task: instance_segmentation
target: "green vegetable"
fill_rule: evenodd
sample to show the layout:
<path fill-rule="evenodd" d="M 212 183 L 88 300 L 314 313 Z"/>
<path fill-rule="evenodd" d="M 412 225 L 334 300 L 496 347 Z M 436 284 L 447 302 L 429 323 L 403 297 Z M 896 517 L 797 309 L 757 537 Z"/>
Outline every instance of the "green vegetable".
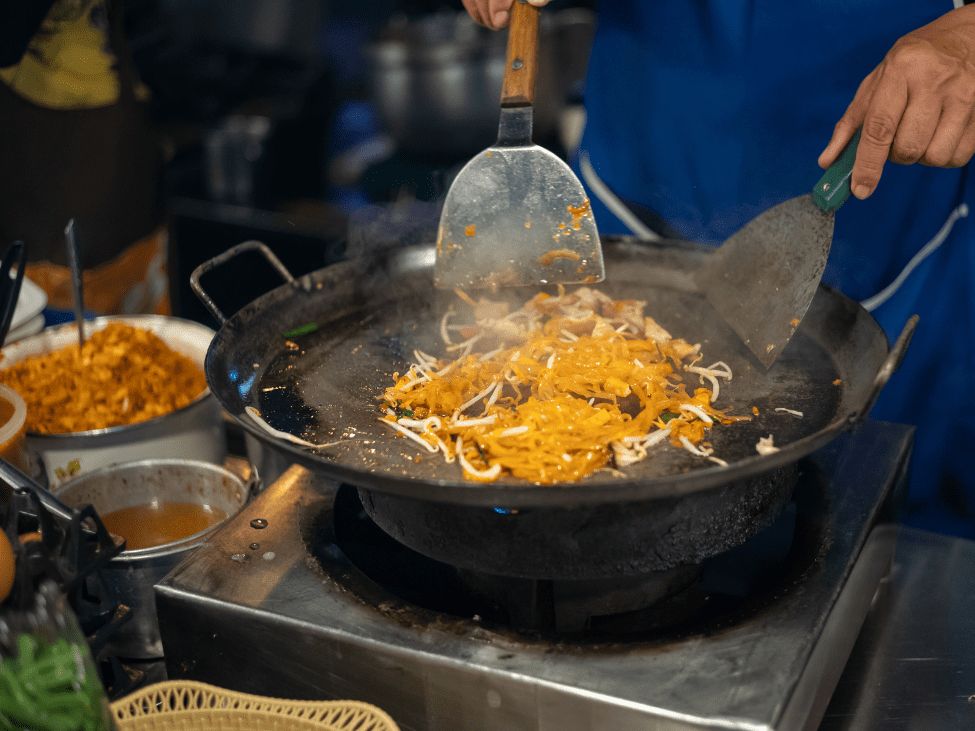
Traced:
<path fill-rule="evenodd" d="M 398 402 L 394 404 L 384 400 L 383 403 L 386 407 L 395 411 L 398 418 L 404 416 L 408 418 L 414 418 L 414 410 L 404 407 L 400 407 Z"/>
<path fill-rule="evenodd" d="M 89 661 L 84 660 L 88 650 L 61 637 L 52 644 L 40 644 L 28 633 L 17 637 L 17 656 L 4 658 L 0 663 L 0 731 L 105 731 L 112 727 L 103 688 Z"/>
<path fill-rule="evenodd" d="M 283 333 L 283 337 L 288 338 L 295 337 L 307 334 L 317 330 L 318 328 L 317 323 L 309 323 Z"/>

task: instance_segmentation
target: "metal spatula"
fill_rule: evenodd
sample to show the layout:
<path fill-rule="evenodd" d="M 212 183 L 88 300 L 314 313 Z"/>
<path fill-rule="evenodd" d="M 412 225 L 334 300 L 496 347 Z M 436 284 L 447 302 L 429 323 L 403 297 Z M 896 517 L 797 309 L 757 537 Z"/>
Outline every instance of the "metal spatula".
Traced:
<path fill-rule="evenodd" d="M 602 251 L 595 223 L 583 186 L 564 160 L 531 141 L 539 16 L 538 8 L 518 0 L 513 5 L 502 94 L 498 141 L 466 164 L 453 182 L 446 197 L 439 227 L 434 278 L 437 288 L 496 288 L 504 286 L 599 282 L 605 278 Z"/>
<path fill-rule="evenodd" d="M 825 268 L 832 242 L 835 210 L 850 196 L 850 178 L 860 137 L 859 130 L 842 154 L 825 173 L 811 193 L 787 200 L 761 214 L 725 241 L 695 275 L 695 281 L 709 301 L 766 368 L 770 367 L 782 352 L 799 325 L 813 299 Z"/>

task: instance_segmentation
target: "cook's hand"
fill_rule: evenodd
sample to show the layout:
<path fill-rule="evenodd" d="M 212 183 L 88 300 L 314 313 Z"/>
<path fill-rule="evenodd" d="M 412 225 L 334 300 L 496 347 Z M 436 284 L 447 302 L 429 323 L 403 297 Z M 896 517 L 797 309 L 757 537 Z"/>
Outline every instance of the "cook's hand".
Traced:
<path fill-rule="evenodd" d="M 919 163 L 937 167 L 958 167 L 966 164 L 975 153 L 975 4 L 954 10 L 898 40 L 881 63 L 861 84 L 852 102 L 835 127 L 831 140 L 819 159 L 820 166 L 826 168 L 835 161 L 858 128 L 863 128 L 851 180 L 851 191 L 859 199 L 867 198 L 877 186 L 886 159 L 902 164 Z"/>
<path fill-rule="evenodd" d="M 463 0 L 463 4 L 474 20 L 479 24 L 495 31 L 508 25 L 510 18 L 510 10 L 513 0 Z M 550 0 L 528 0 L 529 4 L 540 7 L 546 5 Z"/>

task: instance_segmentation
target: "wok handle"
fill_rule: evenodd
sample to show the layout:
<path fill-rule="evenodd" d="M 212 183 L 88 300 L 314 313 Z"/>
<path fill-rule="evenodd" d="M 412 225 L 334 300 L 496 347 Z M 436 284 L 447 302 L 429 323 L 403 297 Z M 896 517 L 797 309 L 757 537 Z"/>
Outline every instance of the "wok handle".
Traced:
<path fill-rule="evenodd" d="M 863 409 L 858 413 L 851 417 L 850 428 L 855 428 L 868 415 L 878 398 L 881 391 L 891 377 L 898 369 L 902 362 L 909 344 L 919 320 L 919 316 L 916 314 L 909 318 L 885 360 L 878 371 Z"/>
<path fill-rule="evenodd" d="M 234 246 L 223 253 L 199 265 L 192 273 L 190 279 L 190 285 L 192 290 L 222 326 L 228 320 L 210 296 L 205 292 L 200 282 L 201 276 L 212 269 L 247 251 L 255 250 L 262 254 L 288 284 L 293 284 L 295 280 L 291 273 L 264 243 L 254 240 L 250 240 Z"/>
<path fill-rule="evenodd" d="M 527 0 L 515 0 L 512 7 L 507 49 L 507 56 L 502 89 L 501 107 L 518 107 L 531 106 L 534 98 L 538 43 L 539 9 L 527 3 Z"/>

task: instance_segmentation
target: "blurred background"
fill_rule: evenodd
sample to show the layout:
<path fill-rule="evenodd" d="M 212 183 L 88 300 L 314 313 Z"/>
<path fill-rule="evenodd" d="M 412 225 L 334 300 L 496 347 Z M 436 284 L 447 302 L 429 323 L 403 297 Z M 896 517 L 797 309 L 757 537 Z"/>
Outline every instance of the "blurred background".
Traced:
<path fill-rule="evenodd" d="M 372 249 L 431 240 L 450 179 L 469 158 L 495 141 L 507 32 L 494 33 L 474 25 L 459 0 L 355 0 L 126 0 L 125 33 L 139 77 L 151 92 L 151 120 L 163 153 L 164 202 L 169 222 L 173 314 L 214 325 L 189 288 L 189 275 L 198 264 L 249 238 L 266 242 L 296 275 Z M 565 158 L 576 146 L 582 127 L 581 99 L 594 20 L 594 0 L 563 0 L 543 12 L 535 116 L 535 140 Z M 213 295 L 230 312 L 277 282 L 258 265 L 244 262 L 240 271 L 218 277 L 227 290 Z"/>

